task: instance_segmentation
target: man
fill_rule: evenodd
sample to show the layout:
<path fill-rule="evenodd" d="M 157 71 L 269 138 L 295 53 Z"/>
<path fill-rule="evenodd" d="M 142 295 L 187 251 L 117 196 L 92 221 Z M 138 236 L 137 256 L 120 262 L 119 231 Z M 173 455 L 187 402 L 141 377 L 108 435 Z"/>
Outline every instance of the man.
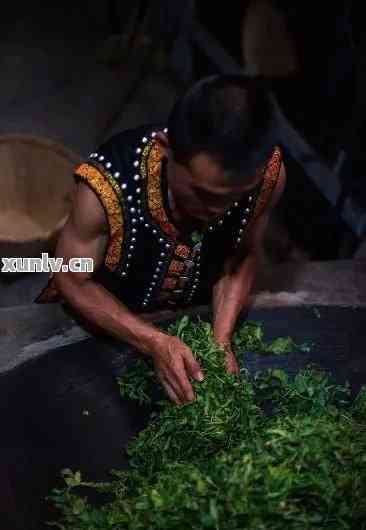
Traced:
<path fill-rule="evenodd" d="M 178 337 L 171 337 L 143 319 L 141 315 L 158 309 L 185 307 L 203 301 L 212 301 L 215 340 L 225 349 L 228 371 L 238 373 L 238 365 L 230 345 L 238 314 L 248 306 L 248 298 L 257 267 L 258 255 L 270 214 L 284 188 L 285 176 L 280 150 L 275 144 L 275 127 L 271 103 L 265 91 L 253 80 L 248 80 L 241 76 L 213 76 L 199 81 L 175 105 L 168 119 L 168 127 L 144 127 L 123 132 L 111 138 L 76 169 L 75 174 L 78 184 L 71 215 L 59 238 L 56 255 L 67 261 L 73 257 L 89 257 L 94 259 L 94 274 L 66 272 L 56 273 L 37 301 L 48 302 L 62 297 L 87 321 L 111 335 L 132 345 L 143 353 L 153 357 L 157 374 L 170 399 L 179 404 L 194 400 L 191 378 L 201 381 L 204 376 L 190 349 Z"/>

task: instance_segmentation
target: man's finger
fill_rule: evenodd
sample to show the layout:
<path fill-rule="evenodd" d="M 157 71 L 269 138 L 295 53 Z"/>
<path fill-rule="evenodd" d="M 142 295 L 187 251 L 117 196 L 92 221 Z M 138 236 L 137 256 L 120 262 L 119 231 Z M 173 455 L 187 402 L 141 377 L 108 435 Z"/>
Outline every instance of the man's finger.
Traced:
<path fill-rule="evenodd" d="M 181 401 L 172 387 L 167 380 L 163 379 L 161 381 L 164 388 L 169 397 L 175 404 L 180 405 L 181 403 Z"/>
<path fill-rule="evenodd" d="M 166 383 L 167 382 L 177 396 L 181 403 L 186 401 L 185 393 L 180 384 L 179 380 L 177 376 L 177 372 L 179 365 L 179 358 L 174 361 L 174 363 L 167 369 L 166 367 L 164 371 L 163 370 L 162 377 Z"/>
<path fill-rule="evenodd" d="M 238 365 L 234 363 L 230 362 L 228 363 L 227 364 L 227 369 L 230 374 L 238 374 L 240 371 Z"/>
<path fill-rule="evenodd" d="M 170 372 L 166 379 L 169 384 L 182 403 L 186 402 L 187 400 L 185 392 L 180 383 L 179 377 L 178 377 L 176 372 Z"/>
<path fill-rule="evenodd" d="M 233 352 L 230 352 L 226 357 L 226 364 L 228 372 L 233 374 L 237 374 L 240 372 L 239 365 L 235 356 Z"/>
<path fill-rule="evenodd" d="M 188 378 L 183 360 L 184 359 L 177 359 L 176 363 L 172 368 L 172 372 L 171 374 L 177 386 L 179 387 L 180 393 L 185 401 L 190 401 L 194 400 L 194 392 L 191 384 Z"/>
<path fill-rule="evenodd" d="M 193 356 L 192 352 L 189 349 L 184 356 L 184 361 L 185 367 L 189 376 L 200 382 L 204 380 L 204 375 L 201 369 L 200 365 Z"/>

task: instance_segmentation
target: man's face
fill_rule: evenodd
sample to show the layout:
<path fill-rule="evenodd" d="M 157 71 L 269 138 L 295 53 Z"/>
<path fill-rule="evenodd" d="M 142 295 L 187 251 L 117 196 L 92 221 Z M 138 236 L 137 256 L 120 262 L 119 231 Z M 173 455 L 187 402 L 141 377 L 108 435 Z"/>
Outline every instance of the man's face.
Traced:
<path fill-rule="evenodd" d="M 202 223 L 212 222 L 216 218 L 222 216 L 228 208 L 241 199 L 242 195 L 255 187 L 262 178 L 261 171 L 253 170 L 235 179 L 231 179 L 219 163 L 210 156 L 204 153 L 199 153 L 193 157 L 187 165 L 180 164 L 171 159 L 169 165 L 169 187 L 179 211 L 183 218 L 200 221 Z"/>

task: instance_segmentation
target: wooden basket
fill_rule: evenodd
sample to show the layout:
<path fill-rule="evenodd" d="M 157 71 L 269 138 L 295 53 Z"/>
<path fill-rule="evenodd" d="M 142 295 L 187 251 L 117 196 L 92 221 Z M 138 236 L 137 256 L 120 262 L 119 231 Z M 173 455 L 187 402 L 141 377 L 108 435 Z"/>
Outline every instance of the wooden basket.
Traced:
<path fill-rule="evenodd" d="M 73 172 L 76 165 L 80 161 L 80 157 L 54 141 L 28 135 L 0 135 L 0 182 L 1 186 L 0 201 L 0 257 L 38 257 L 42 252 L 53 251 L 60 230 L 65 223 L 70 212 L 72 191 L 74 187 Z"/>

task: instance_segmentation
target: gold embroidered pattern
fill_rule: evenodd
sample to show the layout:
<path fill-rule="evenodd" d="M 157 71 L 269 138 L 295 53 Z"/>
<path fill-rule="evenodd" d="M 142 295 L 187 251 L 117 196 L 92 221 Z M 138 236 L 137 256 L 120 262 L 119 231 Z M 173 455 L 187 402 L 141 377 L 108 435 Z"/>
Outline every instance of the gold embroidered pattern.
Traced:
<path fill-rule="evenodd" d="M 181 262 L 176 260 L 172 260 L 169 267 L 168 273 L 169 275 L 174 274 L 179 274 L 183 272 L 184 268 L 184 263 Z"/>
<path fill-rule="evenodd" d="M 252 219 L 249 224 L 249 227 L 254 220 L 258 218 L 266 207 L 268 203 L 272 193 L 276 185 L 279 175 L 281 166 L 282 158 L 282 154 L 280 148 L 276 147 L 265 169 L 264 181 L 259 194 L 256 204 Z"/>
<path fill-rule="evenodd" d="M 160 226 L 164 233 L 173 239 L 178 238 L 178 233 L 175 227 L 171 223 L 168 218 L 163 205 L 163 201 L 161 183 L 161 163 L 163 155 L 161 148 L 156 141 L 152 141 L 151 148 L 147 160 L 147 175 L 148 179 L 147 190 L 147 197 L 149 209 L 152 217 L 156 223 Z"/>
<path fill-rule="evenodd" d="M 75 173 L 78 176 L 90 186 L 100 199 L 105 209 L 107 216 L 109 225 L 110 235 L 105 261 L 105 265 L 112 271 L 120 261 L 124 230 L 124 222 L 123 218 L 119 192 L 116 184 L 113 180 L 112 176 L 104 171 L 103 172 L 90 164 L 84 163 L 76 168 Z"/>
<path fill-rule="evenodd" d="M 147 156 L 150 150 L 152 142 L 150 141 L 143 149 L 141 157 L 140 168 L 140 173 L 143 179 L 146 179 L 147 175 Z"/>
<path fill-rule="evenodd" d="M 186 259 L 190 257 L 191 251 L 191 250 L 188 246 L 180 244 L 176 246 L 175 252 L 176 256 Z"/>
<path fill-rule="evenodd" d="M 177 240 L 178 236 L 178 231 L 170 221 L 164 208 L 163 193 L 161 175 L 161 165 L 163 153 L 159 143 L 153 140 L 149 143 L 150 149 L 148 152 L 144 149 L 140 166 L 142 172 L 147 168 L 147 202 L 150 213 L 153 219 L 163 232 L 175 241 L 176 245 L 175 254 L 176 258 L 186 259 L 191 256 L 191 251 L 190 247 L 179 243 Z M 166 277 L 163 282 L 159 297 L 160 300 L 171 300 L 172 292 L 181 282 L 179 276 L 185 269 L 185 264 L 177 259 L 173 259 L 170 264 Z"/>
<path fill-rule="evenodd" d="M 107 171 L 104 167 L 95 162 L 94 163 L 92 167 L 95 166 L 99 171 L 99 172 L 106 177 L 113 188 L 116 194 L 122 203 L 123 202 L 122 197 L 122 193 L 119 185 L 116 180 L 111 173 Z"/>

